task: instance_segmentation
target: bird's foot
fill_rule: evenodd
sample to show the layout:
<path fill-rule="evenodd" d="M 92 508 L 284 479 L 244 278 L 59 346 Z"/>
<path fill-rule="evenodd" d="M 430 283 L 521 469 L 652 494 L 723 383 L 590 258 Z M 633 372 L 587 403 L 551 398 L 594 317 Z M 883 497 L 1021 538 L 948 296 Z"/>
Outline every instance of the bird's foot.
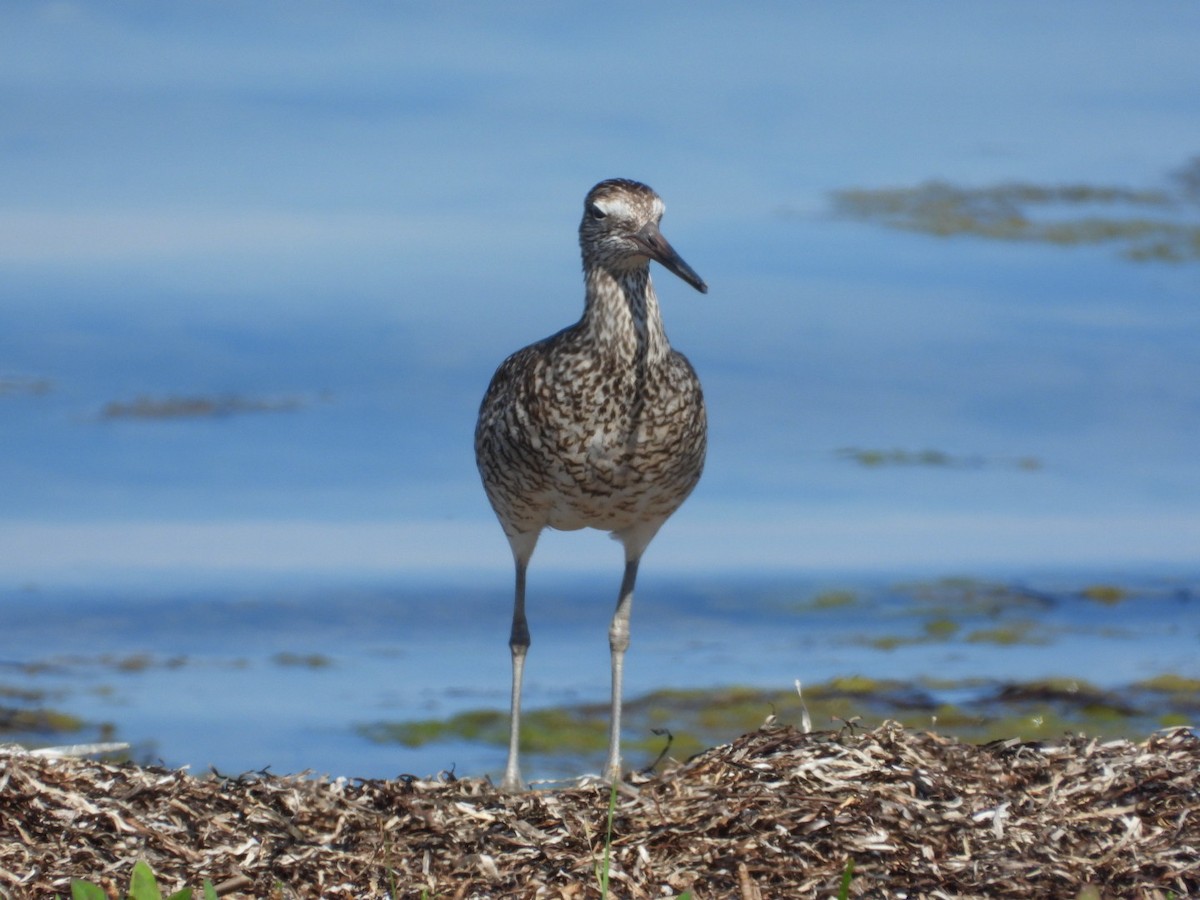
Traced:
<path fill-rule="evenodd" d="M 513 793 L 519 793 L 527 791 L 527 787 L 518 773 L 510 773 L 505 775 L 500 784 L 500 790 L 504 792 Z"/>

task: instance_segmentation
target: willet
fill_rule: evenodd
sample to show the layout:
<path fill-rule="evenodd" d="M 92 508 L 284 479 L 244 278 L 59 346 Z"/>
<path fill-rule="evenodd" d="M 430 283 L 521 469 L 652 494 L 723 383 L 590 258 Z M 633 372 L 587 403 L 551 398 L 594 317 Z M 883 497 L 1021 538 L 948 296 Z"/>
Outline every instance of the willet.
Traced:
<path fill-rule="evenodd" d="M 476 459 L 487 494 L 510 543 L 517 571 L 511 634 L 512 676 L 510 742 L 502 787 L 520 790 L 519 749 L 522 676 L 530 638 L 525 611 L 526 570 L 543 528 L 570 530 L 588 527 L 611 532 L 624 546 L 625 569 L 609 633 L 612 681 L 610 730 L 604 776 L 614 782 L 620 779 L 620 739 L 623 667 L 635 581 L 642 553 L 668 517 L 681 505 L 700 479 L 706 452 L 706 416 L 700 383 L 688 360 L 669 346 L 648 267 L 652 258 L 703 293 L 707 286 L 658 231 L 665 205 L 646 184 L 616 178 L 596 185 L 587 195 L 579 233 L 586 287 L 584 312 L 578 323 L 513 354 L 497 370 L 482 402 L 475 437 Z"/>

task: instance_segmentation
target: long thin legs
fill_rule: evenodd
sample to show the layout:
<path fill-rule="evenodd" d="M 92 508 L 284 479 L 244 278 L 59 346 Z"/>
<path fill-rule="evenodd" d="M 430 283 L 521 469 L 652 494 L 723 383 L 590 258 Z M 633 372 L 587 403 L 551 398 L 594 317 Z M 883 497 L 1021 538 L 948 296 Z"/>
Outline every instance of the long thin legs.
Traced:
<path fill-rule="evenodd" d="M 525 611 L 526 573 L 530 557 L 538 534 L 534 534 L 527 547 L 516 539 L 510 538 L 513 548 L 516 573 L 513 614 L 509 645 L 512 657 L 512 673 L 509 746 L 505 771 L 501 785 L 502 789 L 510 791 L 523 790 L 524 786 L 520 773 L 519 758 L 521 695 L 525 659 L 531 642 Z"/>
<path fill-rule="evenodd" d="M 641 554 L 662 523 L 652 522 L 618 535 L 625 545 L 626 555 L 625 569 L 617 605 L 609 627 L 612 681 L 609 739 L 604 775 L 607 780 L 617 783 L 621 776 L 620 746 L 622 710 L 624 659 L 630 642 L 630 620 L 635 586 Z M 504 790 L 518 791 L 524 788 L 519 765 L 521 696 L 525 660 L 531 642 L 525 610 L 526 578 L 527 567 L 538 537 L 538 533 L 510 536 L 516 571 L 513 614 L 509 645 L 512 656 L 512 678 L 509 746 L 506 767 L 501 785 Z"/>
<path fill-rule="evenodd" d="M 630 620 L 634 589 L 639 563 L 639 558 L 627 559 L 617 606 L 609 627 L 609 638 L 611 657 L 612 687 L 608 752 L 604 772 L 605 779 L 616 783 L 621 777 L 620 748 L 624 657 L 630 643 Z"/>

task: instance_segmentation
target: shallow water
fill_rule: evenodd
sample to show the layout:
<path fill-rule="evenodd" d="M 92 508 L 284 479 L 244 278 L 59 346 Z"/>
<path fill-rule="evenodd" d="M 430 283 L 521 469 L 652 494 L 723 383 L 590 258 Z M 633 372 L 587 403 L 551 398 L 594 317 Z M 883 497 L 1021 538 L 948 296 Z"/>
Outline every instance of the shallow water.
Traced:
<path fill-rule="evenodd" d="M 302 0 L 238 9 L 37 2 L 0 7 L 0 412 L 0 577 L 40 580 L 105 567 L 318 569 L 384 575 L 506 565 L 508 552 L 476 480 L 469 436 L 487 379 L 508 353 L 574 322 L 582 301 L 576 233 L 582 197 L 600 177 L 637 176 L 663 193 L 665 234 L 711 286 L 705 297 L 657 268 L 654 275 L 672 345 L 688 355 L 704 383 L 710 422 L 708 469 L 694 497 L 654 543 L 654 568 L 679 571 L 822 567 L 867 568 L 1195 564 L 1200 543 L 1200 464 L 1196 455 L 1200 269 L 1189 255 L 1128 258 L 1124 241 L 1052 243 L 936 221 L 921 233 L 844 216 L 845 191 L 915 190 L 932 181 L 960 188 L 970 212 L 1004 184 L 1001 220 L 1028 238 L 1064 204 L 1024 204 L 1029 186 L 1097 201 L 1073 207 L 1071 217 L 1198 220 L 1195 183 L 1174 178 L 1200 150 L 1200 7 L 1044 4 L 1023 11 L 871 5 L 871 29 L 853 9 L 804 5 L 695 11 L 682 4 L 420 10 L 386 3 L 337 10 Z M 1111 189 L 1169 193 L 1169 209 L 1098 202 Z M 614 90 L 611 71 L 641 72 L 655 60 L 655 90 Z M 860 465 L 862 458 L 981 460 L 981 465 Z M 571 543 L 556 558 L 579 572 L 607 565 Z M 613 41 L 613 20 L 625 14 L 642 24 Z M 260 35 L 267 53 L 247 53 L 246 34 Z"/>
<path fill-rule="evenodd" d="M 0 706 L 60 709 L 90 723 L 78 733 L 27 735 L 54 742 L 111 731 L 171 763 L 358 774 L 499 769 L 501 749 L 458 742 L 411 748 L 371 745 L 355 726 L 507 706 L 510 553 L 476 480 L 470 434 L 484 385 L 507 353 L 573 322 L 582 301 L 575 234 L 583 193 L 604 176 L 644 178 L 665 196 L 664 232 L 711 286 L 706 297 L 655 270 L 668 332 L 703 380 L 711 428 L 706 476 L 647 556 L 634 615 L 627 693 L 738 684 L 788 688 L 841 676 L 1020 680 L 1060 674 L 1118 688 L 1161 672 L 1196 677 L 1195 585 L 1200 543 L 1199 265 L 1175 246 L 1129 244 L 1147 216 L 1198 229 L 1195 155 L 1200 151 L 1200 7 L 1057 4 L 1010 10 L 872 5 L 868 30 L 859 11 L 828 4 L 695 11 L 681 4 L 513 9 L 364 5 L 339 9 L 300 0 L 234 8 L 38 2 L 0 7 L 0 537 L 0 686 L 45 693 L 0 697 Z M 531 572 L 528 698 L 534 707 L 604 700 L 608 678 L 606 627 L 618 581 L 609 541 L 546 534 Z M 959 199 L 933 216 L 847 218 L 844 192 L 894 189 L 927 213 L 934 180 Z M 966 589 L 899 590 L 909 573 L 995 571 L 1007 590 L 998 611 Z M 1106 580 L 1138 588 L 1136 597 L 1110 607 L 1080 598 L 1081 587 Z M 1169 194 L 1170 204 L 1134 209 L 1102 200 L 1112 189 Z M 614 89 L 611 71 L 643 72 L 654 59 L 653 90 Z M 1121 217 L 1110 239 L 1087 243 L 1095 216 Z M 527 770 L 577 771 L 580 761 L 542 759 Z M 852 590 L 855 603 L 811 602 L 827 589 Z M 613 41 L 614 12 L 641 23 Z M 752 575 L 843 570 L 875 575 Z"/>
<path fill-rule="evenodd" d="M 79 733 L 16 735 L 31 742 L 66 743 L 98 737 L 103 722 L 141 758 L 234 772 L 270 766 L 276 773 L 306 770 L 366 778 L 457 768 L 458 773 L 496 773 L 503 765 L 503 748 L 451 740 L 415 748 L 372 743 L 355 729 L 367 724 L 444 718 L 468 709 L 507 710 L 509 597 L 505 589 L 471 585 L 277 582 L 113 589 L 101 591 L 32 588 L 3 596 L 6 627 L 0 635 L 0 686 L 41 692 L 38 702 L 0 701 L 18 708 L 44 705 L 89 723 Z M 690 580 L 645 578 L 639 593 L 627 674 L 628 698 L 663 688 L 697 689 L 736 685 L 788 690 L 797 678 L 812 686 L 844 675 L 943 685 L 941 700 L 961 699 L 963 682 L 1002 683 L 1064 677 L 1115 690 L 1163 673 L 1200 678 L 1200 578 L 1144 573 L 1091 577 L 1082 573 L 981 580 L 728 576 Z M 611 586 L 603 579 L 536 578 L 530 585 L 531 648 L 525 687 L 529 708 L 605 702 L 608 672 L 606 632 Z M 526 763 L 529 777 L 579 771 L 586 762 L 550 756 Z M 1097 602 L 1081 592 L 1096 585 L 1118 585 L 1124 594 L 1116 603 Z M 933 622 L 953 622 L 958 630 L 930 638 Z"/>

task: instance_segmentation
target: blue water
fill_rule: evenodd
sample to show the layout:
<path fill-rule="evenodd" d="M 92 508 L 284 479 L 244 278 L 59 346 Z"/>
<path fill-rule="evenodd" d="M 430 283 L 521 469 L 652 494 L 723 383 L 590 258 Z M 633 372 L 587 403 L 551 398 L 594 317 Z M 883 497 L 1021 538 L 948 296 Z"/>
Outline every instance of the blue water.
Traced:
<path fill-rule="evenodd" d="M 1200 147 L 1200 6 L 1070 3 L 1028 7 L 772 4 L 716 10 L 683 3 L 432 7 L 266 2 L 236 7 L 33 1 L 0 8 L 0 636 L 16 661 L 69 652 L 187 654 L 187 665 L 118 676 L 72 663 L 64 673 L 76 704 L 85 685 L 115 680 L 113 693 L 92 696 L 133 739 L 159 740 L 169 759 L 375 773 L 411 765 L 344 741 L 347 722 L 503 703 L 510 553 L 476 481 L 470 443 L 478 400 L 504 355 L 575 320 L 582 298 L 575 233 L 583 194 L 600 178 L 625 175 L 650 182 L 668 202 L 663 231 L 712 288 L 706 297 L 656 271 L 669 336 L 700 372 L 710 410 L 710 457 L 701 487 L 650 547 L 642 577 L 668 587 L 636 611 L 635 689 L 732 680 L 774 684 L 846 670 L 845 660 L 804 628 L 781 640 L 770 616 L 691 618 L 696 584 L 738 591 L 745 573 L 798 586 L 845 570 L 884 580 L 899 573 L 1071 571 L 1081 584 L 1118 571 L 1194 573 L 1200 561 L 1200 265 L 1130 262 L 1109 246 L 1067 248 L 904 233 L 833 216 L 831 192 L 944 180 L 972 187 L 1016 181 L 1162 188 Z M 534 583 L 596 586 L 587 623 L 536 614 L 530 692 L 548 702 L 559 685 L 591 698 L 606 681 L 603 636 L 617 557 L 601 535 L 546 535 L 533 562 Z M 289 409 L 173 419 L 106 418 L 110 405 L 174 398 L 231 398 Z M 1165 612 L 1114 672 L 1184 664 Z M 838 452 L 846 448 L 943 452 L 984 465 L 860 467 Z M 1042 671 L 1047 658 L 1032 647 L 966 651 L 938 665 Z M 271 664 L 273 649 L 328 652 L 330 671 Z M 895 651 L 883 669 L 927 669 L 918 651 Z M 1164 214 L 1194 223 L 1195 207 L 1182 203 Z M 1062 640 L 1077 665 L 1091 653 Z M 318 621 L 333 596 L 340 616 Z"/>
<path fill-rule="evenodd" d="M 659 272 L 667 331 L 700 372 L 709 405 L 711 458 L 701 487 L 652 549 L 660 569 L 946 567 L 1195 562 L 1199 545 L 1200 265 L 1132 264 L 1107 246 L 1070 249 L 902 233 L 831 216 L 830 192 L 946 180 L 970 186 L 1017 181 L 1161 188 L 1200 147 L 1200 9 L 1069 3 L 1033 9 L 786 5 L 698 12 L 687 4 L 417 10 L 390 4 L 263 3 L 241 8 L 28 2 L 0 10 L 0 577 L 93 583 L 107 572 L 261 570 L 436 576 L 448 568 L 505 572 L 509 555 L 474 477 L 470 435 L 482 388 L 504 355 L 575 320 L 582 300 L 575 232 L 583 193 L 603 176 L 644 178 L 667 198 L 666 233 L 712 288 L 707 297 Z M 173 420 L 104 419 L 105 407 L 144 398 L 223 397 L 299 404 L 294 411 Z M 936 451 L 994 461 L 976 470 L 864 469 L 836 455 L 843 447 Z M 602 543 L 546 543 L 537 565 L 592 572 L 609 565 Z M 1043 463 L 1034 473 L 1004 463 L 1025 456 Z"/>
<path fill-rule="evenodd" d="M 105 592 L 29 590 L 5 594 L 6 627 L 0 637 L 0 684 L 45 691 L 50 705 L 89 722 L 84 732 L 51 738 L 61 743 L 94 738 L 104 722 L 142 758 L 232 773 L 269 766 L 278 772 L 310 770 L 338 775 L 384 778 L 404 771 L 424 775 L 455 766 L 460 773 L 495 774 L 502 766 L 502 748 L 450 742 L 414 748 L 370 743 L 355 730 L 365 724 L 446 717 L 466 709 L 507 709 L 509 596 L 506 591 L 473 584 L 221 583 L 168 590 L 133 586 Z M 977 679 L 1002 682 L 1064 677 L 1116 690 L 1163 673 L 1200 678 L 1200 580 L 1180 574 L 1119 573 L 1131 597 L 1112 607 L 1082 599 L 1080 575 L 1047 574 L 1008 583 L 1025 599 L 1008 598 L 997 610 L 964 611 L 955 603 L 922 601 L 924 579 L 769 577 L 744 574 L 714 580 L 646 578 L 638 598 L 627 676 L 629 698 L 666 687 L 688 689 L 736 685 L 788 690 L 796 679 L 811 685 L 849 674 L 904 681 Z M 607 625 L 614 584 L 563 577 L 532 579 L 529 609 L 533 639 L 525 684 L 528 707 L 607 701 Z M 950 640 L 879 650 L 875 638 L 920 637 L 926 618 L 952 616 L 963 628 Z M 969 642 L 972 630 L 1023 621 L 1035 623 L 1027 641 L 1009 645 Z M 534 776 L 580 771 L 578 760 L 532 759 L 525 768 Z M 834 589 L 851 591 L 857 602 L 849 608 L 813 609 L 813 599 Z M 319 656 L 321 665 L 287 664 L 311 655 Z M 775 710 L 793 720 L 797 711 Z"/>

